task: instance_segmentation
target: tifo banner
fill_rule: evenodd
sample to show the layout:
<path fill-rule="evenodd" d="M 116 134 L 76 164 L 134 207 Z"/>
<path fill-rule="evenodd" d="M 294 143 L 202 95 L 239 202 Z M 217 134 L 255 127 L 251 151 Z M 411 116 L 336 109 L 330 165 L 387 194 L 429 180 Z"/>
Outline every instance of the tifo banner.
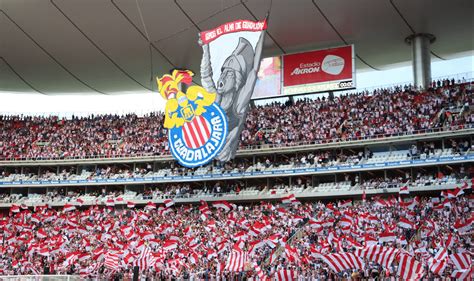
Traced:
<path fill-rule="evenodd" d="M 266 26 L 266 20 L 260 21 L 237 20 L 222 25 L 214 29 L 199 33 L 199 42 L 203 49 L 203 55 L 201 65 L 201 76 L 202 86 L 210 93 L 216 93 L 215 101 L 224 111 L 227 117 L 228 131 L 224 146 L 216 158 L 221 161 L 228 161 L 234 158 L 240 140 L 240 136 L 244 126 L 249 105 L 254 89 L 257 78 L 257 72 L 259 68 Z"/>
<path fill-rule="evenodd" d="M 188 70 L 174 70 L 171 75 L 165 75 L 161 78 L 157 79 L 158 88 L 162 96 L 166 101 L 165 112 L 164 127 L 168 129 L 168 137 L 170 149 L 173 155 L 181 165 L 188 167 L 196 167 L 207 163 L 213 159 L 223 148 L 228 131 L 227 128 L 227 120 L 224 112 L 216 102 L 215 104 L 216 96 L 215 92 L 210 93 L 200 86 L 189 86 L 186 92 L 182 92 L 183 84 L 188 85 L 192 84 L 192 77 L 194 73 Z"/>
<path fill-rule="evenodd" d="M 341 47 L 294 54 L 287 55 L 283 56 L 283 87 L 284 95 L 300 94 L 327 91 L 341 90 L 346 89 L 355 88 L 355 79 L 354 75 L 355 71 L 354 54 L 353 45 Z"/>

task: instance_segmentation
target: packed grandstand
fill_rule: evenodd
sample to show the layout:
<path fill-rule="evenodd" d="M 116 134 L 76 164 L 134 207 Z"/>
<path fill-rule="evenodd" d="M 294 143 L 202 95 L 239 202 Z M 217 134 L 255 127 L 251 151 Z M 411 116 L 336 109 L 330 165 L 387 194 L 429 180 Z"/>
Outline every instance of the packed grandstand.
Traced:
<path fill-rule="evenodd" d="M 49 0 L 0 2 L 0 280 L 38 280 L 319 281 L 474 280 L 474 142 L 473 1 L 379 1 L 263 0 L 85 1 Z"/>
<path fill-rule="evenodd" d="M 474 122 L 474 115 L 468 108 L 473 102 L 473 84 L 447 79 L 426 91 L 420 91 L 408 86 L 401 86 L 388 89 L 378 89 L 371 92 L 366 91 L 354 94 L 341 95 L 333 98 L 319 97 L 312 99 L 283 104 L 277 103 L 253 108 L 247 116 L 246 126 L 242 133 L 240 145 L 242 149 L 258 148 L 264 145 L 277 146 L 289 146 L 381 138 L 430 132 L 470 128 Z M 113 115 L 101 115 L 68 119 L 56 117 L 0 116 L 0 159 L 12 160 L 35 159 L 97 158 L 158 155 L 169 154 L 169 146 L 163 122 L 163 113 L 152 113 L 142 117 L 132 114 L 123 116 Z"/>
<path fill-rule="evenodd" d="M 472 84 L 445 80 L 424 92 L 405 87 L 287 103 L 255 107 L 249 114 L 237 158 L 228 163 L 215 162 L 196 169 L 182 167 L 167 157 L 168 145 L 160 112 L 141 117 L 135 115 L 117 116 L 111 115 L 66 119 L 51 117 L 2 116 L 1 123 L 0 207 L 7 208 L 0 220 L 2 235 L 0 262 L 2 275 L 77 275 L 83 278 L 132 279 L 135 267 L 145 278 L 189 280 L 243 280 L 247 279 L 302 280 L 369 280 L 393 278 L 408 279 L 469 279 L 472 267 L 473 181 L 472 156 L 473 95 Z M 264 152 L 269 147 L 276 153 Z"/>

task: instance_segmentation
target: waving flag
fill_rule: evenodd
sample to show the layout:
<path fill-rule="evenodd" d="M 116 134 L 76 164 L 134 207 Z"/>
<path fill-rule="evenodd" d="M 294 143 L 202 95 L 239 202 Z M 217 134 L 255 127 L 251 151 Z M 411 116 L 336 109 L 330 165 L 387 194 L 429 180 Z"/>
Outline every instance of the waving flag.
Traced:
<path fill-rule="evenodd" d="M 454 270 L 451 275 L 451 277 L 455 278 L 455 280 L 461 280 L 459 281 L 468 280 L 472 280 L 473 278 L 474 267 L 469 270 Z"/>
<path fill-rule="evenodd" d="M 352 200 L 349 199 L 349 200 L 340 201 L 338 204 L 339 209 L 340 208 L 343 208 L 352 206 Z"/>
<path fill-rule="evenodd" d="M 259 280 L 264 281 L 268 280 L 268 276 L 266 275 L 265 274 L 258 264 L 256 262 L 252 262 L 254 263 L 252 264 L 255 270 L 256 275 L 258 276 Z"/>
<path fill-rule="evenodd" d="M 292 281 L 297 280 L 297 272 L 293 270 L 287 270 L 283 269 L 276 272 L 274 278 L 277 281 Z"/>
<path fill-rule="evenodd" d="M 446 268 L 448 255 L 446 249 L 442 248 L 440 248 L 434 257 L 435 258 L 430 258 L 428 262 L 429 268 L 430 271 L 436 274 L 441 275 L 442 275 L 445 269 Z"/>
<path fill-rule="evenodd" d="M 169 251 L 173 249 L 176 249 L 178 246 L 178 241 L 174 240 L 167 240 L 163 245 L 163 249 L 167 251 Z"/>
<path fill-rule="evenodd" d="M 168 208 L 174 205 L 174 203 L 175 203 L 173 199 L 165 199 L 164 202 L 165 206 Z"/>
<path fill-rule="evenodd" d="M 283 204 L 298 204 L 300 203 L 296 198 L 294 194 L 290 194 L 287 196 L 285 196 L 281 198 Z"/>
<path fill-rule="evenodd" d="M 386 269 L 390 267 L 394 259 L 400 250 L 392 247 L 386 247 L 375 245 L 371 245 L 373 246 L 368 246 L 363 249 L 356 250 L 356 255 L 358 256 L 379 264 Z"/>
<path fill-rule="evenodd" d="M 403 217 L 400 217 L 398 225 L 399 227 L 407 229 L 413 229 L 415 228 L 415 224 L 410 221 L 407 219 Z"/>
<path fill-rule="evenodd" d="M 352 253 L 338 253 L 334 254 L 322 255 L 321 259 L 334 271 L 337 273 L 347 270 L 352 269 L 364 269 L 364 263 L 362 258 L 358 257 Z"/>
<path fill-rule="evenodd" d="M 422 278 L 424 274 L 423 264 L 419 262 L 412 257 L 406 254 L 401 254 L 398 268 L 397 275 L 403 280 L 418 280 Z"/>
<path fill-rule="evenodd" d="M 109 207 L 111 207 L 115 206 L 115 202 L 113 198 L 110 198 L 106 200 L 105 205 Z"/>
<path fill-rule="evenodd" d="M 399 194 L 409 194 L 409 190 L 407 185 L 403 185 L 405 186 L 400 187 Z"/>
<path fill-rule="evenodd" d="M 156 209 L 156 204 L 152 202 L 148 202 L 144 208 L 146 210 L 152 210 Z"/>
<path fill-rule="evenodd" d="M 466 270 L 470 268 L 472 264 L 472 261 L 470 256 L 469 253 L 465 252 L 463 253 L 455 253 L 450 255 L 449 257 L 452 262 L 455 266 L 457 270 Z"/>
<path fill-rule="evenodd" d="M 394 233 L 387 230 L 379 235 L 379 241 L 380 243 L 387 242 L 391 242 L 395 241 L 397 237 Z"/>
<path fill-rule="evenodd" d="M 214 203 L 213 202 L 213 207 L 218 208 L 220 208 L 226 211 L 227 212 L 231 210 L 232 209 L 232 205 L 226 201 L 219 201 Z"/>
<path fill-rule="evenodd" d="M 114 270 L 118 270 L 120 267 L 120 258 L 118 254 L 115 254 L 109 253 L 105 256 L 105 260 L 104 263 L 105 267 Z"/>
<path fill-rule="evenodd" d="M 248 254 L 243 251 L 241 251 L 233 249 L 228 258 L 225 267 L 226 270 L 233 272 L 239 272 L 244 271 L 244 267 L 246 262 L 247 262 L 247 255 Z"/>
<path fill-rule="evenodd" d="M 65 212 L 73 211 L 77 209 L 76 208 L 74 205 L 70 204 L 69 205 L 68 203 L 64 205 L 63 210 Z"/>
<path fill-rule="evenodd" d="M 454 223 L 454 227 L 456 231 L 460 234 L 464 234 L 468 233 L 471 229 L 471 227 L 473 223 L 473 218 L 471 218 L 465 221 L 466 222 L 457 221 Z"/>

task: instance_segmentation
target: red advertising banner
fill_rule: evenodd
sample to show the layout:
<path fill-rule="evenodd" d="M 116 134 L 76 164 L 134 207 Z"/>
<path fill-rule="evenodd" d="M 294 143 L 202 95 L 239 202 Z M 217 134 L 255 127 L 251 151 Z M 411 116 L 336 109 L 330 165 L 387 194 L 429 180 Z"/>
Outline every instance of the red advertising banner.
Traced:
<path fill-rule="evenodd" d="M 287 55 L 283 56 L 283 83 L 285 94 L 295 94 L 322 91 L 355 88 L 354 77 L 354 58 L 353 45 L 347 46 Z M 340 83 L 335 83 L 337 81 Z"/>

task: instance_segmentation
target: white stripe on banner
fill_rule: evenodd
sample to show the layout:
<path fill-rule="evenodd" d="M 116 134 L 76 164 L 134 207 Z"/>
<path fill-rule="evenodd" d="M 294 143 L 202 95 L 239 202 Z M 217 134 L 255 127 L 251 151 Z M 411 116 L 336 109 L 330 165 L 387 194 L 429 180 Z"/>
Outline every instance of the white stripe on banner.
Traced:
<path fill-rule="evenodd" d="M 204 138 L 204 144 L 209 139 L 209 135 L 207 133 L 206 127 L 209 128 L 209 127 L 206 121 L 200 116 L 196 118 L 197 120 L 198 125 L 200 129 L 201 133 Z"/>
<path fill-rule="evenodd" d="M 205 141 L 202 135 L 202 131 L 200 131 L 199 125 L 198 123 L 199 117 L 196 117 L 192 122 L 192 126 L 194 130 L 197 141 L 199 144 L 199 146 L 203 146 L 204 145 Z"/>
<path fill-rule="evenodd" d="M 188 125 L 190 123 L 185 123 L 183 127 L 185 131 L 184 133 L 185 133 L 190 141 L 190 144 L 188 144 L 192 149 L 193 147 L 193 149 L 197 147 L 192 136 L 190 129 Z"/>
<path fill-rule="evenodd" d="M 195 122 L 195 118 L 190 124 L 190 129 L 192 134 L 193 133 L 194 140 L 197 145 L 195 148 L 202 146 L 202 142 L 200 138 L 199 137 Z"/>

